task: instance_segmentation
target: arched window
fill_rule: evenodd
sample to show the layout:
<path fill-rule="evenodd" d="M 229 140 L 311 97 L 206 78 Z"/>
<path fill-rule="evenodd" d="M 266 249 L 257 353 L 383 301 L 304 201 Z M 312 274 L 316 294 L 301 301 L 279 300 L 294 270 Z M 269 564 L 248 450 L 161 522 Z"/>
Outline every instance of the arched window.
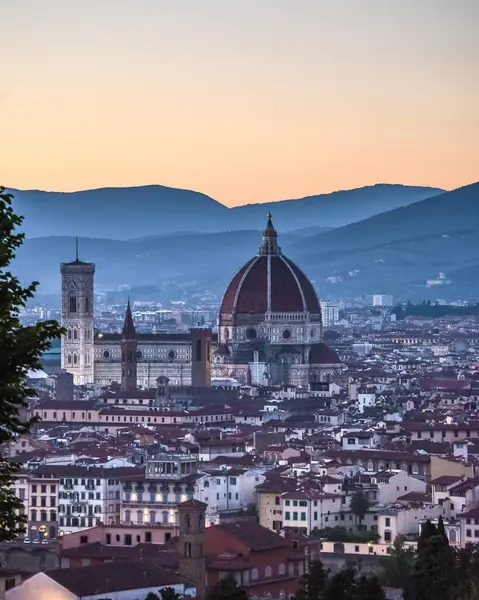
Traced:
<path fill-rule="evenodd" d="M 75 327 L 73 329 L 73 339 L 76 340 L 78 339 L 78 329 L 79 328 Z"/>
<path fill-rule="evenodd" d="M 278 568 L 278 574 L 281 575 L 285 575 L 286 571 L 286 568 L 284 564 L 282 563 L 281 563 Z"/>
<path fill-rule="evenodd" d="M 225 328 L 224 333 L 225 340 L 228 340 L 229 338 L 229 329 L 227 328 Z"/>
<path fill-rule="evenodd" d="M 69 327 L 67 329 L 67 339 L 70 340 L 72 339 L 72 329 L 73 328 Z"/>
<path fill-rule="evenodd" d="M 187 515 L 185 517 L 185 522 L 186 530 L 189 531 L 191 523 L 190 517 L 191 516 Z"/>
<path fill-rule="evenodd" d="M 271 566 L 267 565 L 265 569 L 265 578 L 267 578 L 271 577 L 272 573 L 272 569 Z"/>
<path fill-rule="evenodd" d="M 259 573 L 257 569 L 255 568 L 256 569 L 252 569 L 251 574 L 251 579 L 253 580 L 257 580 L 259 576 Z"/>
<path fill-rule="evenodd" d="M 78 356 L 76 352 L 74 353 L 73 354 L 73 365 L 77 365 L 78 363 Z"/>
<path fill-rule="evenodd" d="M 67 356 L 67 364 L 70 365 L 72 364 L 72 357 L 71 353 L 68 353 Z"/>
<path fill-rule="evenodd" d="M 78 312 L 77 311 L 77 297 L 73 294 L 69 296 L 69 312 L 70 314 Z"/>
<path fill-rule="evenodd" d="M 202 359 L 202 340 L 200 339 L 199 338 L 196 342 L 195 360 L 197 361 L 201 361 Z"/>
<path fill-rule="evenodd" d="M 90 311 L 90 305 L 89 298 L 87 295 L 85 298 L 85 313 L 87 313 L 87 315 Z"/>

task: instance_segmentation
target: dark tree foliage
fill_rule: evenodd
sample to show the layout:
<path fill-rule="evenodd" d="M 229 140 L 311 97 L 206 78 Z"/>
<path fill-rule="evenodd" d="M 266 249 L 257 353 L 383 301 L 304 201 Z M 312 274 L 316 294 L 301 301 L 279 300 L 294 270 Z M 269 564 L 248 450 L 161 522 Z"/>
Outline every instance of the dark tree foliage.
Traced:
<path fill-rule="evenodd" d="M 353 597 L 356 600 L 386 600 L 386 596 L 383 588 L 378 578 L 374 576 L 368 577 L 363 575 L 357 579 Z"/>
<path fill-rule="evenodd" d="M 18 436 L 29 432 L 34 420 L 22 419 L 21 412 L 27 405 L 28 399 L 35 397 L 35 391 L 27 387 L 25 383 L 28 371 L 40 369 L 40 358 L 43 352 L 50 348 L 52 340 L 59 337 L 62 331 L 57 322 L 49 321 L 26 327 L 20 323 L 19 312 L 25 307 L 28 300 L 33 297 L 37 284 L 33 283 L 25 288 L 9 270 L 16 251 L 23 243 L 24 235 L 14 232 L 21 224 L 23 219 L 15 214 L 12 207 L 12 196 L 5 192 L 5 188 L 0 187 L 0 447 L 5 448 Z M 0 541 L 14 538 L 20 531 L 24 531 L 25 517 L 19 514 L 23 503 L 15 497 L 11 487 L 18 466 L 5 452 L 0 454 Z"/>
<path fill-rule="evenodd" d="M 209 592 L 207 596 L 207 600 L 248 600 L 248 596 L 245 590 L 237 584 L 235 580 L 231 578 L 224 578 L 217 583 Z"/>
<path fill-rule="evenodd" d="M 448 316 L 460 316 L 479 315 L 479 303 L 462 306 L 443 305 L 438 303 L 432 303 L 429 301 L 423 301 L 421 304 L 414 304 L 409 302 L 405 305 L 397 305 L 393 308 L 393 312 L 398 320 L 402 320 L 408 316 L 416 316 L 428 318 L 440 318 Z"/>
<path fill-rule="evenodd" d="M 357 572 L 353 567 L 346 567 L 337 573 L 333 574 L 328 570 L 325 570 L 321 562 L 317 561 L 310 564 L 309 571 L 301 578 L 299 590 L 295 597 L 295 600 L 385 600 L 384 592 L 378 578 L 374 576 L 368 577 L 362 575 L 358 577 Z"/>
<path fill-rule="evenodd" d="M 323 340 L 326 341 L 337 341 L 341 336 L 341 334 L 335 330 L 331 329 L 326 329 L 323 334 Z"/>
<path fill-rule="evenodd" d="M 310 563 L 309 571 L 302 576 L 300 582 L 300 586 L 295 598 L 295 600 L 317 600 L 323 598 L 325 588 L 329 574 L 329 570 L 325 570 L 322 561 L 314 561 Z"/>
<path fill-rule="evenodd" d="M 335 526 L 336 527 L 314 528 L 311 532 L 311 538 L 321 538 L 329 541 L 365 543 L 378 541 L 380 539 L 380 535 L 376 532 L 368 531 L 360 531 L 350 532 L 345 527 Z"/>
<path fill-rule="evenodd" d="M 383 570 L 383 575 L 382 579 L 385 585 L 395 588 L 409 589 L 414 562 L 415 554 L 414 550 L 405 546 L 405 538 L 402 536 L 397 536 L 392 546 L 389 550 L 389 556 L 381 559 Z"/>
<path fill-rule="evenodd" d="M 446 533 L 442 516 L 440 516 L 438 520 L 437 531 L 438 535 L 440 535 L 445 546 L 449 546 L 449 540 Z"/>
<path fill-rule="evenodd" d="M 355 576 L 356 578 L 356 570 L 350 567 L 347 567 L 339 572 L 331 576 L 328 581 L 325 590 L 322 600 L 354 600 L 354 594 L 356 587 Z"/>
<path fill-rule="evenodd" d="M 181 600 L 182 596 L 176 592 L 173 588 L 169 587 L 166 587 L 160 590 L 160 600 Z"/>
<path fill-rule="evenodd" d="M 456 553 L 450 546 L 446 535 L 429 521 L 426 521 L 422 528 L 411 580 L 412 584 L 406 600 L 452 600 L 456 597 L 454 592 L 457 587 L 457 572 Z"/>
<path fill-rule="evenodd" d="M 353 514 L 358 518 L 360 523 L 362 519 L 367 512 L 369 508 L 369 502 L 366 496 L 362 490 L 360 490 L 352 494 L 350 501 L 350 509 Z"/>

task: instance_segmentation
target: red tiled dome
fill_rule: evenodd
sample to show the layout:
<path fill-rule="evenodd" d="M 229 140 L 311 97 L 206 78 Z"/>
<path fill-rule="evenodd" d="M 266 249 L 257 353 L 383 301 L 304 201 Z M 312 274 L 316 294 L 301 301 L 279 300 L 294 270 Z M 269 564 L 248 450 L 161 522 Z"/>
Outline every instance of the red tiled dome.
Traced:
<path fill-rule="evenodd" d="M 341 362 L 339 357 L 335 350 L 323 343 L 318 343 L 313 345 L 310 351 L 309 360 L 309 364 L 337 364 Z"/>
<path fill-rule="evenodd" d="M 263 314 L 270 310 L 274 312 L 302 312 L 307 311 L 313 314 L 321 314 L 320 305 L 315 291 L 311 283 L 303 272 L 290 260 L 281 254 L 260 255 L 253 258 L 241 268 L 233 278 L 224 295 L 220 310 L 220 314 Z"/>

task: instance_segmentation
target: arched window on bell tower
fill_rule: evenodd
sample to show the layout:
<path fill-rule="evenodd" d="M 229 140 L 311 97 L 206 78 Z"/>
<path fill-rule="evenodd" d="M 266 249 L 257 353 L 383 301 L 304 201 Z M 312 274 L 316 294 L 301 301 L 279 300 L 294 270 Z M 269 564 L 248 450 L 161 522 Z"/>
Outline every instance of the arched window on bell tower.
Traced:
<path fill-rule="evenodd" d="M 72 294 L 69 297 L 69 313 L 71 314 L 75 314 L 77 311 L 77 299 L 76 295 Z"/>

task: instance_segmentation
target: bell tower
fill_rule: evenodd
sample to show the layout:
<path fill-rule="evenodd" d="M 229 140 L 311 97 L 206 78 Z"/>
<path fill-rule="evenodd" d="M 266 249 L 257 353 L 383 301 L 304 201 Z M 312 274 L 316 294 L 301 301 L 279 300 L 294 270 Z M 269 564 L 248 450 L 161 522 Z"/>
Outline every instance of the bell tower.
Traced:
<path fill-rule="evenodd" d="M 204 554 L 204 541 L 206 504 L 195 499 L 191 499 L 178 505 L 179 523 L 179 539 L 178 543 L 179 561 L 179 569 L 180 575 L 195 583 L 199 600 L 204 600 L 206 584 L 206 562 Z"/>
<path fill-rule="evenodd" d="M 82 385 L 94 382 L 94 279 L 95 267 L 94 263 L 80 261 L 78 255 L 78 237 L 76 243 L 76 259 L 72 262 L 60 264 L 62 285 L 61 316 L 61 324 L 67 330 L 61 340 L 61 367 L 73 375 L 74 385 Z"/>
<path fill-rule="evenodd" d="M 191 344 L 191 385 L 194 387 L 211 387 L 211 350 L 212 330 L 204 328 L 190 328 Z"/>
<path fill-rule="evenodd" d="M 121 349 L 122 362 L 121 367 L 121 387 L 122 391 L 134 391 L 137 386 L 137 339 L 129 300 L 128 302 L 125 317 L 124 325 L 122 330 Z"/>

